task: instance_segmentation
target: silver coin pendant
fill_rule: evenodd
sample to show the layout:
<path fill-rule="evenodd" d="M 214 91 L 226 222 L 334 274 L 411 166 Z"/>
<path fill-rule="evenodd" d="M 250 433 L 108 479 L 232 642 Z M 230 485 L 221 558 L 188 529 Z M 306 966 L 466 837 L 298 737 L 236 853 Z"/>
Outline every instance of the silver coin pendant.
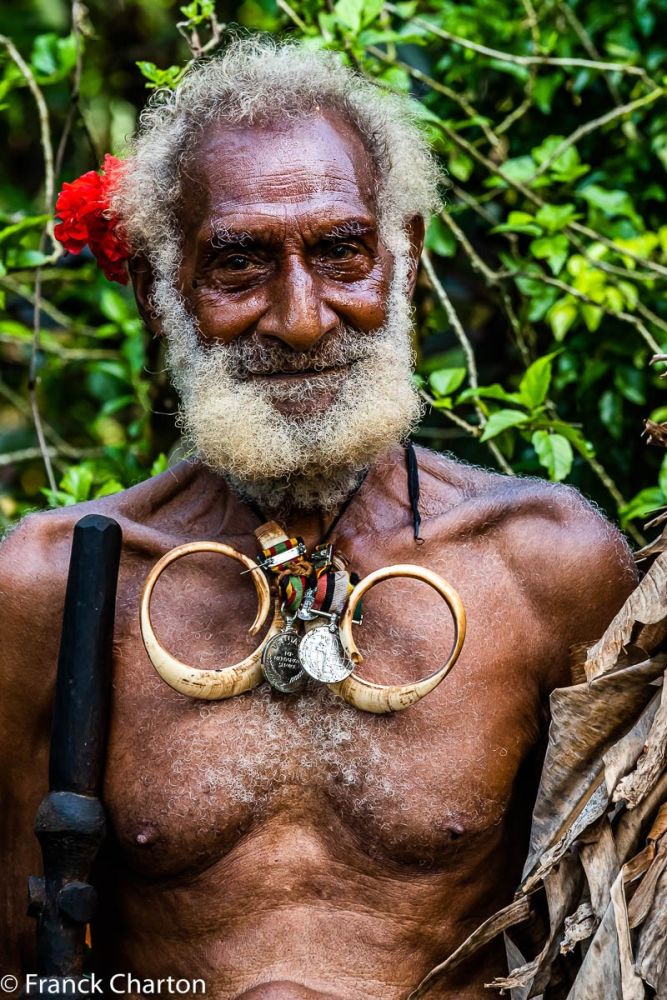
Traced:
<path fill-rule="evenodd" d="M 346 656 L 340 641 L 337 628 L 334 632 L 327 626 L 319 626 L 310 630 L 301 638 L 298 648 L 298 657 L 302 668 L 308 676 L 323 683 L 335 683 L 343 680 L 351 674 L 353 669 L 353 664 Z"/>
<path fill-rule="evenodd" d="M 307 679 L 306 675 L 300 664 L 298 653 L 300 639 L 296 631 L 284 630 L 273 637 L 267 642 L 262 655 L 262 663 L 264 676 L 274 689 L 286 694 L 295 693 L 303 689 Z"/>

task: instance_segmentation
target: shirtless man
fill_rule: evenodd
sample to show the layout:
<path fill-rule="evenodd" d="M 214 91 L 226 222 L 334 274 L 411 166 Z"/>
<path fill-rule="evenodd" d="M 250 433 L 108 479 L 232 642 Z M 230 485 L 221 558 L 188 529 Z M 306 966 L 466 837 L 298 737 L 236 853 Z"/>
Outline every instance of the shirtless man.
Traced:
<path fill-rule="evenodd" d="M 595 639 L 634 586 L 632 562 L 620 535 L 571 489 L 479 470 L 419 449 L 423 545 L 414 541 L 402 443 L 420 413 L 410 378 L 410 310 L 425 220 L 437 203 L 435 167 L 403 103 L 341 69 L 332 56 L 249 41 L 235 43 L 223 57 L 193 71 L 174 98 L 151 111 L 114 203 L 135 250 L 131 268 L 138 305 L 151 331 L 167 338 L 169 367 L 182 399 L 182 425 L 194 457 L 156 478 L 104 500 L 26 518 L 1 549 L 0 737 L 2 800 L 2 972 L 28 968 L 34 926 L 25 915 L 25 878 L 41 864 L 30 827 L 46 786 L 48 723 L 72 527 L 83 514 L 97 510 L 119 521 L 124 538 L 116 617 L 112 718 L 104 792 L 112 834 L 104 856 L 101 915 L 92 933 L 108 969 L 143 977 L 202 977 L 215 1000 L 305 1000 L 309 998 L 400 1000 L 480 922 L 511 898 L 520 874 L 552 688 L 567 684 L 570 647 Z M 468 633 L 462 656 L 447 679 L 419 704 L 391 716 L 361 713 L 318 684 L 287 697 L 264 684 L 243 695 L 214 703 L 188 699 L 163 684 L 146 657 L 139 632 L 138 599 L 146 573 L 170 548 L 191 540 L 221 540 L 254 557 L 258 509 L 313 546 L 351 495 L 331 539 L 360 576 L 391 563 L 415 562 L 442 574 L 458 589 L 468 612 Z M 155 590 L 154 624 L 164 646 L 188 663 L 207 668 L 234 662 L 256 645 L 245 633 L 256 606 L 252 585 L 231 560 L 208 555 L 186 558 L 167 571 Z M 355 638 L 366 656 L 361 673 L 382 683 L 414 680 L 431 672 L 446 654 L 452 631 L 437 595 L 415 581 L 390 581 L 369 592 Z M 433 988 L 429 996 L 460 1000 L 487 997 L 483 985 L 506 968 L 499 948 L 492 947 Z"/>

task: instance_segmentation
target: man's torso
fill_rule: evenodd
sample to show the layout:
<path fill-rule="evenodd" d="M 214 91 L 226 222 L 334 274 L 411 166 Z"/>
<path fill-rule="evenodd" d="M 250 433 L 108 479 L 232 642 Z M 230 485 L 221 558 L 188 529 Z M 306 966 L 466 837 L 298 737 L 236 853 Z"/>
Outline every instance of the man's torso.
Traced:
<path fill-rule="evenodd" d="M 231 998 L 247 993 L 258 1000 L 296 1000 L 307 995 L 403 999 L 429 969 L 455 948 L 474 927 L 510 898 L 520 873 L 544 727 L 546 696 L 555 683 L 566 683 L 569 645 L 594 638 L 603 625 L 576 594 L 577 547 L 561 545 L 571 500 L 543 485 L 512 482 L 420 452 L 424 544 L 415 543 L 400 450 L 374 468 L 333 533 L 333 542 L 360 576 L 387 564 L 413 562 L 434 569 L 457 588 L 468 612 L 468 632 L 461 658 L 445 681 L 421 703 L 393 716 L 362 714 L 315 683 L 296 696 L 280 696 L 265 683 L 248 694 L 218 703 L 186 699 L 163 684 L 147 659 L 138 628 L 138 598 L 146 573 L 167 550 L 188 540 L 221 540 L 252 556 L 258 518 L 209 471 L 183 464 L 171 473 L 104 502 L 99 511 L 116 516 L 125 531 L 114 644 L 113 702 L 105 790 L 112 831 L 102 867 L 103 915 L 94 928 L 94 942 L 111 967 L 145 977 L 203 977 L 210 997 Z M 204 668 L 234 663 L 257 644 L 244 634 L 255 613 L 254 587 L 236 562 L 208 554 L 184 559 L 167 571 L 154 591 L 154 625 L 162 643 L 185 662 Z M 452 633 L 448 611 L 434 592 L 412 580 L 380 584 L 364 600 L 364 620 L 354 633 L 365 659 L 358 672 L 381 683 L 408 682 L 430 673 L 447 655 Z M 494 950 L 429 995 L 472 999 L 486 995 L 482 985 L 503 969 Z M 558 595 L 564 559 L 574 592 Z M 612 584 L 610 618 L 630 575 L 624 584 Z M 68 546 L 59 524 L 60 548 Z"/>

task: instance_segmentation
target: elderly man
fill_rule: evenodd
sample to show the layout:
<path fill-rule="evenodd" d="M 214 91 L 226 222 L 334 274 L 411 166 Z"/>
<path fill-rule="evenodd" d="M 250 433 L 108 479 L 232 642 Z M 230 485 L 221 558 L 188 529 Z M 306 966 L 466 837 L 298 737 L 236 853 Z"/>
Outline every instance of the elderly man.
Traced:
<path fill-rule="evenodd" d="M 165 338 L 171 375 L 182 399 L 181 423 L 194 456 L 158 477 L 111 498 L 27 518 L 2 546 L 3 641 L 0 649 L 3 871 L 12 873 L 3 897 L 2 971 L 28 965 L 32 928 L 25 914 L 25 877 L 40 865 L 29 831 L 46 781 L 47 729 L 73 523 L 92 509 L 116 518 L 124 535 L 115 634 L 113 700 L 104 795 L 112 832 L 102 863 L 101 910 L 92 937 L 107 969 L 145 977 L 204 977 L 209 997 L 263 1000 L 400 1000 L 481 921 L 510 899 L 521 870 L 552 688 L 567 684 L 570 648 L 597 638 L 635 583 L 631 560 L 620 535 L 573 490 L 533 480 L 514 480 L 418 450 L 423 544 L 415 543 L 403 445 L 421 410 L 411 379 L 411 305 L 426 217 L 437 207 L 437 172 L 406 102 L 341 67 L 335 56 L 245 39 L 189 73 L 174 95 L 151 106 L 113 202 L 133 249 L 131 271 L 139 310 L 151 331 Z M 326 533 L 345 563 L 360 576 L 388 564 L 415 563 L 440 573 L 458 589 L 468 612 L 468 634 L 462 655 L 446 681 L 419 703 L 393 715 L 363 713 L 315 683 L 287 696 L 264 683 L 236 697 L 204 703 L 164 686 L 142 646 L 138 614 L 141 585 L 156 561 L 174 546 L 197 540 L 218 541 L 254 557 L 256 527 L 272 517 L 311 551 Z M 244 634 L 254 612 L 253 585 L 233 561 L 208 555 L 181 561 L 154 591 L 154 623 L 163 645 L 189 664 L 208 669 L 234 662 L 254 647 Z M 413 681 L 431 672 L 446 654 L 448 636 L 436 595 L 413 581 L 394 581 L 369 594 L 356 638 L 365 655 L 363 675 L 382 683 Z M 486 984 L 506 966 L 492 946 L 428 994 L 450 1000 L 482 998 Z"/>

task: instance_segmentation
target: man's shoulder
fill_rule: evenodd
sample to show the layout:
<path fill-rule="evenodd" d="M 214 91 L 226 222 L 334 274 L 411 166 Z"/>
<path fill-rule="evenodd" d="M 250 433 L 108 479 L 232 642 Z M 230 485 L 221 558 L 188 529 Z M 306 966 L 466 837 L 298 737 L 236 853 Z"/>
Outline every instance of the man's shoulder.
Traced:
<path fill-rule="evenodd" d="M 192 486 L 193 478 L 200 472 L 191 463 L 181 462 L 174 468 L 113 495 L 56 509 L 29 513 L 13 527 L 9 529 L 0 543 L 0 584 L 9 577 L 18 578 L 32 587 L 54 576 L 60 577 L 67 569 L 73 530 L 79 520 L 88 514 L 98 514 L 117 520 L 126 535 L 134 526 L 146 528 L 152 524 L 164 526 L 168 509 L 177 504 L 185 491 Z"/>
<path fill-rule="evenodd" d="M 637 584 L 637 576 L 632 554 L 622 534 L 574 488 L 527 477 L 512 477 L 471 467 L 450 458 L 421 453 L 420 458 L 424 496 L 433 509 L 444 500 L 451 505 L 424 526 L 430 544 L 442 539 L 443 544 L 462 542 L 468 563 L 485 569 L 485 578 L 501 602 L 509 601 L 504 613 L 508 623 L 521 623 L 522 644 L 521 652 L 526 664 L 539 664 L 538 672 L 546 692 L 570 682 L 569 653 L 596 641 Z"/>
<path fill-rule="evenodd" d="M 601 512 L 574 487 L 529 476 L 512 476 L 466 463 L 450 455 L 437 453 L 419 448 L 418 453 L 422 502 L 428 513 L 458 513 L 471 518 L 474 508 L 479 508 L 479 519 L 473 518 L 474 528 L 507 529 L 518 523 L 524 531 L 532 520 L 551 523 L 556 527 L 564 525 L 581 529 L 602 530 L 622 538 L 618 531 Z"/>
<path fill-rule="evenodd" d="M 542 571 L 549 574 L 550 580 L 616 580 L 621 590 L 628 590 L 636 581 L 636 574 L 630 549 L 621 532 L 573 486 L 552 483 L 535 477 L 510 476 L 463 463 L 451 457 L 419 449 L 424 515 L 435 514 L 435 527 L 452 537 L 452 533 L 488 543 L 521 573 L 530 568 L 532 580 L 538 582 Z"/>

